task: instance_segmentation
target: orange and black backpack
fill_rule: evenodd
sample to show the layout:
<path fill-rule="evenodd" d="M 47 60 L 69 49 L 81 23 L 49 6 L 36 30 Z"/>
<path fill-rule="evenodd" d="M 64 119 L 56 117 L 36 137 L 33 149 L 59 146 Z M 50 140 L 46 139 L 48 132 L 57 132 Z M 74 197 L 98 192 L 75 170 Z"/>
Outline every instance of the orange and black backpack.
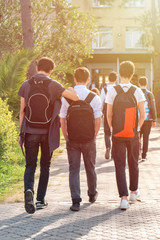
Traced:
<path fill-rule="evenodd" d="M 136 88 L 137 87 L 131 86 L 127 92 L 124 92 L 124 91 L 120 85 L 118 85 L 114 87 L 117 93 L 117 94 L 113 103 L 113 118 L 112 116 L 113 137 L 119 140 L 133 140 L 137 133 L 138 119 L 138 108 L 136 99 L 134 95 Z"/>

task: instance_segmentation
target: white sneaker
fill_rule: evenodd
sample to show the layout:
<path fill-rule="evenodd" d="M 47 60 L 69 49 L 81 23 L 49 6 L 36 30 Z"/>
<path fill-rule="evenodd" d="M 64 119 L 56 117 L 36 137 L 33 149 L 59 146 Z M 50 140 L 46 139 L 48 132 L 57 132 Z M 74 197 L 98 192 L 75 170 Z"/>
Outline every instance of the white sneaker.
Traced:
<path fill-rule="evenodd" d="M 140 159 L 144 162 L 148 159 L 145 158 Z"/>
<path fill-rule="evenodd" d="M 130 193 L 129 201 L 136 202 L 136 201 L 140 195 L 140 192 L 137 188 L 136 194 L 132 193 Z"/>
<path fill-rule="evenodd" d="M 128 200 L 124 199 L 122 199 L 120 205 L 120 209 L 122 210 L 126 210 L 130 207 L 129 206 Z"/>

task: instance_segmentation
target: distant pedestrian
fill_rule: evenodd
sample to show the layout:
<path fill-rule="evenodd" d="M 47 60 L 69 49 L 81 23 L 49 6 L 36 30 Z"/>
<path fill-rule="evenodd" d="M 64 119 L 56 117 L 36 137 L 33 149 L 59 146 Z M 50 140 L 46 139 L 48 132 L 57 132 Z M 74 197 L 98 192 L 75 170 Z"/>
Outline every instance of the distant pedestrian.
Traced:
<path fill-rule="evenodd" d="M 140 153 L 141 155 L 139 159 L 140 160 L 145 161 L 147 158 L 148 147 L 149 141 L 149 137 L 151 129 L 151 127 L 155 127 L 156 126 L 157 116 L 154 96 L 151 91 L 147 90 L 148 80 L 145 76 L 139 78 L 139 85 L 144 94 L 144 95 L 146 99 L 144 105 L 145 103 L 145 120 L 140 130 L 140 139 L 142 136 L 143 140 L 142 149 L 142 154 L 140 148 Z M 141 148 L 141 145 L 140 146 Z"/>
<path fill-rule="evenodd" d="M 107 116 L 109 127 L 113 128 L 112 136 L 113 150 L 113 156 L 115 165 L 117 185 L 118 187 L 119 195 L 121 199 L 120 208 L 125 211 L 129 206 L 128 197 L 128 192 L 125 169 L 126 171 L 126 150 L 127 152 L 127 156 L 129 172 L 130 182 L 129 189 L 131 190 L 129 200 L 133 202 L 139 197 L 140 193 L 138 189 L 138 177 L 139 173 L 138 166 L 139 148 L 139 144 L 138 127 L 141 127 L 145 118 L 144 105 L 145 98 L 143 93 L 141 89 L 131 84 L 130 81 L 135 71 L 135 67 L 133 63 L 129 61 L 125 61 L 120 64 L 119 75 L 121 80 L 120 84 L 114 87 L 109 90 L 106 98 L 107 106 Z M 138 115 L 138 110 L 139 112 L 139 118 Z"/>
<path fill-rule="evenodd" d="M 25 156 L 26 164 L 25 168 L 24 179 L 25 209 L 27 213 L 32 214 L 35 212 L 35 209 L 42 209 L 48 205 L 45 199 L 49 176 L 49 172 L 51 160 L 52 153 L 55 149 L 59 147 L 59 130 L 60 124 L 58 116 L 60 109 L 61 103 L 60 99 L 62 95 L 73 100 L 78 100 L 79 98 L 74 90 L 67 90 L 60 84 L 56 81 L 49 78 L 54 68 L 54 63 L 51 59 L 43 57 L 38 61 L 37 66 L 37 74 L 32 77 L 24 82 L 20 88 L 18 93 L 21 97 L 20 118 L 20 130 L 21 130 L 19 143 L 23 148 L 23 142 L 25 147 Z M 34 202 L 34 177 L 37 164 L 37 159 L 39 151 L 39 147 L 41 148 L 40 167 L 40 174 L 36 200 L 36 208 Z"/>
<path fill-rule="evenodd" d="M 69 208 L 73 211 L 79 211 L 80 209 L 81 196 L 80 185 L 80 175 L 81 153 L 83 157 L 87 178 L 88 191 L 89 201 L 92 203 L 96 201 L 98 193 L 97 190 L 97 179 L 95 170 L 96 156 L 96 145 L 95 138 L 100 128 L 101 122 L 101 102 L 100 97 L 86 88 L 89 81 L 90 74 L 88 69 L 84 67 L 80 67 L 75 70 L 74 76 L 74 80 L 76 85 L 74 88 L 78 95 L 80 100 L 74 103 L 63 98 L 62 99 L 62 105 L 60 113 L 62 131 L 65 138 L 68 156 L 69 166 L 69 183 L 72 201 L 72 206 Z"/>
<path fill-rule="evenodd" d="M 104 91 L 101 92 L 101 98 L 103 111 L 104 121 L 104 134 L 106 150 L 105 153 L 105 159 L 110 159 L 110 156 L 112 159 L 111 146 L 111 139 L 110 141 L 111 135 L 111 130 L 108 124 L 107 117 L 107 103 L 105 101 L 107 94 L 107 93 L 111 88 L 115 86 L 117 79 L 117 73 L 113 71 L 109 74 L 109 76 L 108 81 L 109 79 L 109 83 L 108 85 L 104 87 Z M 111 156 L 110 155 L 111 153 Z"/>

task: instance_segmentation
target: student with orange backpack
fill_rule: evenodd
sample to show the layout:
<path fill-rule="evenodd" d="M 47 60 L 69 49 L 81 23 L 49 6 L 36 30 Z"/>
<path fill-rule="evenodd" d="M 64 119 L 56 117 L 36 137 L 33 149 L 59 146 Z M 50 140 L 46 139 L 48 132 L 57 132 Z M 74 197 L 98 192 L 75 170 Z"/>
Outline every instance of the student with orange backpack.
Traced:
<path fill-rule="evenodd" d="M 143 123 L 145 117 L 144 104 L 145 98 L 143 93 L 141 89 L 131 84 L 130 81 L 135 71 L 135 67 L 133 63 L 129 61 L 125 61 L 120 64 L 119 75 L 122 82 L 108 91 L 106 99 L 107 105 L 107 118 L 109 126 L 112 127 L 112 136 L 113 156 L 115 165 L 116 175 L 117 184 L 119 193 L 121 200 L 120 206 L 121 210 L 125 210 L 129 207 L 128 196 L 128 190 L 127 186 L 125 169 L 126 167 L 126 153 L 127 151 L 128 169 L 129 167 L 130 184 L 129 189 L 131 190 L 129 200 L 133 202 L 139 197 L 140 193 L 138 189 L 138 178 L 139 172 L 138 168 L 139 146 L 139 134 L 138 132 Z"/>

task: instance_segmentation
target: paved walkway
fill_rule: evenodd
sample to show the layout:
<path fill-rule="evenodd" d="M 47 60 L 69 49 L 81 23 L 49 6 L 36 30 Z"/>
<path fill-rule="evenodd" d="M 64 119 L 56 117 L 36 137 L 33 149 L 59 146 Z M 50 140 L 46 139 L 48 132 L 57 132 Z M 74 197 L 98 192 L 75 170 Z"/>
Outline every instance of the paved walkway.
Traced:
<path fill-rule="evenodd" d="M 101 131 L 97 139 L 97 161 L 98 189 L 99 195 L 96 203 L 92 204 L 88 202 L 85 171 L 82 163 L 81 169 L 81 187 L 83 200 L 80 212 L 73 212 L 69 210 L 71 204 L 70 199 L 70 194 L 68 184 L 68 165 L 65 151 L 52 163 L 50 180 L 46 198 L 49 204 L 48 208 L 38 211 L 32 215 L 28 215 L 24 210 L 23 202 L 17 203 L 8 203 L 0 205 L 0 240 L 30 240 L 28 239 L 65 240 L 114 240 L 118 239 L 140 240 L 160 239 L 160 128 L 152 129 L 149 152 L 147 161 L 139 165 L 140 171 L 140 177 L 139 186 L 141 193 L 141 200 L 131 205 L 127 211 L 121 211 L 119 208 L 120 198 L 119 200 L 115 179 L 115 173 L 113 161 L 106 161 L 104 158 L 104 149 L 103 132 Z"/>

